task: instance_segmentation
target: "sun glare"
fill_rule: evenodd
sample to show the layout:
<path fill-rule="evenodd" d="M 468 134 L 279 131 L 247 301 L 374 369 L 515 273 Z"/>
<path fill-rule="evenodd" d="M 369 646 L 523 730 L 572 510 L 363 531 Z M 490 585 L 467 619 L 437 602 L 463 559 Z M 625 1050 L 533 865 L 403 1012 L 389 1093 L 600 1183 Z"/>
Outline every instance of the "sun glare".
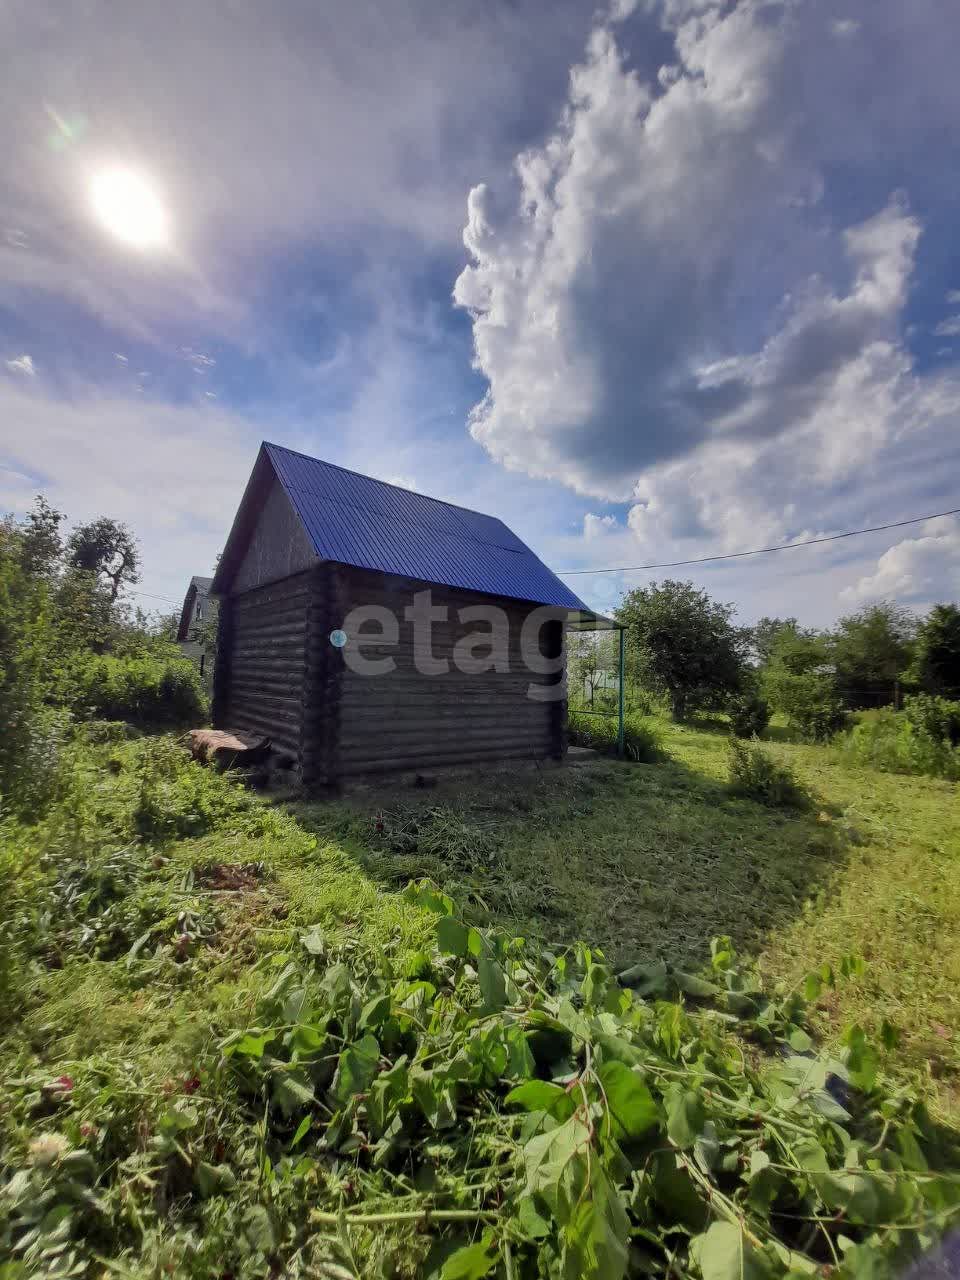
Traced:
<path fill-rule="evenodd" d="M 161 247 L 168 241 L 168 221 L 166 211 L 154 187 L 146 177 L 133 170 L 117 168 L 100 172 L 93 179 L 90 189 L 92 208 L 100 223 L 118 239 L 135 248 L 145 249 Z"/>

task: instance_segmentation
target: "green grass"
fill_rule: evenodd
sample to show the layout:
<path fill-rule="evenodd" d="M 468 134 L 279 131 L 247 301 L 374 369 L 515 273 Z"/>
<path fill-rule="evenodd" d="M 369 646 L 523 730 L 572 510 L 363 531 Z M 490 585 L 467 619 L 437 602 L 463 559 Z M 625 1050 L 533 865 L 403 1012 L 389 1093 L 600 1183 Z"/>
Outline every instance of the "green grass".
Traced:
<path fill-rule="evenodd" d="M 33 829 L 6 822 L 0 852 L 0 1068 L 5 1078 L 32 1082 L 3 1123 L 4 1142 L 25 1145 L 39 1081 L 79 1068 L 101 1081 L 99 1099 L 118 1091 L 118 1123 L 130 1124 L 217 1054 L 217 1043 L 232 1029 L 250 1025 L 302 931 L 311 929 L 320 946 L 368 967 L 388 959 L 395 972 L 416 974 L 434 935 L 435 917 L 402 891 L 410 880 L 429 877 L 454 899 L 468 924 L 493 925 L 556 949 L 579 939 L 601 949 L 615 970 L 662 960 L 689 971 L 709 965 L 711 937 L 727 934 L 738 951 L 755 958 L 769 988 L 798 989 L 810 971 L 860 955 L 866 966 L 819 995 L 812 1018 L 825 1043 L 837 1045 L 853 1023 L 877 1039 L 886 1021 L 900 1032 L 886 1067 L 927 1097 L 935 1116 L 956 1127 L 960 1117 L 960 814 L 953 783 L 852 768 L 827 747 L 790 742 L 775 724 L 765 748 L 813 797 L 809 810 L 771 809 L 730 789 L 727 726 L 659 724 L 665 755 L 651 764 L 599 759 L 584 766 L 447 781 L 429 790 L 372 789 L 332 802 L 279 797 L 267 804 L 223 778 L 181 761 L 167 739 L 77 747 L 69 790 L 47 820 Z"/>
<path fill-rule="evenodd" d="M 160 886 L 176 886 L 190 865 L 264 863 L 267 875 L 257 892 L 213 898 L 226 920 L 220 943 L 207 948 L 195 966 L 219 981 L 218 965 L 235 970 L 231 949 L 241 924 L 248 958 L 282 945 L 294 929 L 320 924 L 333 940 L 375 950 L 388 945 L 417 951 L 426 924 L 399 892 L 411 877 L 431 876 L 479 923 L 490 921 L 556 946 L 579 938 L 603 949 L 615 967 L 660 958 L 691 968 L 708 960 L 710 937 L 726 933 L 740 950 L 759 955 L 766 975 L 792 983 L 815 966 L 858 952 L 868 961 L 867 976 L 824 998 L 824 1030 L 837 1031 L 854 1019 L 872 1027 L 885 1016 L 903 1030 L 902 1062 L 909 1070 L 928 1071 L 939 1106 L 955 1111 L 960 1067 L 960 816 L 955 787 L 947 782 L 849 769 L 824 747 L 773 741 L 766 746 L 815 796 L 810 813 L 774 810 L 732 793 L 727 783 L 730 751 L 722 727 L 661 724 L 668 756 L 652 765 L 601 761 L 574 769 L 446 782 L 428 792 L 364 791 L 340 801 L 279 806 L 267 824 L 232 813 L 205 834 L 160 845 L 166 862 L 152 877 Z M 96 967 L 73 963 L 35 980 L 26 1028 L 48 1058 L 135 1042 L 142 1022 L 147 1047 L 157 1042 L 150 1016 L 157 994 L 146 989 L 126 998 L 122 959 Z M 87 820 L 105 825 L 107 844 L 124 826 L 118 814 L 132 803 L 137 783 L 129 770 L 82 783 L 99 807 Z M 180 980 L 168 1022 L 210 1018 L 209 983 Z M 184 804 L 198 807 L 189 789 Z"/>

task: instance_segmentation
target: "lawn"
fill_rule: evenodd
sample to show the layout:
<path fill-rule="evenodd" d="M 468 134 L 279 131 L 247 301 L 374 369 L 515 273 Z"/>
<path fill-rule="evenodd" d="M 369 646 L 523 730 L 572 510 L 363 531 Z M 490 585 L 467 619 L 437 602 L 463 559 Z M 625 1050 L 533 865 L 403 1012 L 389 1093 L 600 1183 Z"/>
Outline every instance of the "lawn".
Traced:
<path fill-rule="evenodd" d="M 934 1114 L 951 1126 L 960 1119 L 960 880 L 960 809 L 953 784 L 849 769 L 827 748 L 775 741 L 767 748 L 814 793 L 809 811 L 775 810 L 731 793 L 726 780 L 729 750 L 722 726 L 663 726 L 664 757 L 646 765 L 599 759 L 584 766 L 447 781 L 424 791 L 370 790 L 314 804 L 292 795 L 264 803 L 232 782 L 180 763 L 172 739 L 85 747 L 76 757 L 72 789 L 47 822 L 31 830 L 5 825 L 9 881 L 1 884 L 6 934 L 0 930 L 0 1009 L 5 1010 L 0 1069 L 20 1092 L 3 1120 L 5 1142 L 17 1146 L 49 1103 L 43 1082 L 82 1069 L 100 1082 L 96 1099 L 135 1126 L 137 1098 L 175 1093 L 200 1061 L 213 1061 L 226 1031 L 250 1025 L 303 930 L 319 950 L 417 975 L 437 918 L 402 891 L 410 880 L 428 877 L 458 904 L 467 925 L 496 926 L 556 950 L 579 939 L 602 951 L 616 970 L 660 960 L 691 972 L 709 965 L 711 938 L 726 934 L 738 952 L 755 959 L 770 987 L 800 987 L 809 971 L 859 955 L 865 966 L 818 997 L 812 1021 L 830 1045 L 854 1022 L 875 1037 L 886 1019 L 900 1033 L 885 1068 L 927 1097 Z M 19 931 L 31 933 L 32 958 L 9 943 Z"/>
<path fill-rule="evenodd" d="M 864 977 L 846 981 L 820 999 L 824 1032 L 836 1032 L 852 1020 L 873 1029 L 885 1017 L 902 1032 L 900 1059 L 905 1069 L 925 1074 L 939 1110 L 956 1115 L 960 1074 L 960 811 L 953 783 L 891 775 L 836 764 L 830 748 L 779 742 L 767 746 L 815 793 L 812 811 L 773 810 L 731 794 L 726 784 L 728 748 L 722 728 L 664 725 L 665 756 L 654 764 L 627 764 L 605 759 L 577 768 L 447 781 L 430 790 L 361 790 L 339 801 L 277 803 L 267 830 L 228 822 L 197 838 L 160 839 L 154 894 L 167 885 L 173 907 L 187 868 L 263 864 L 263 874 L 232 889 L 214 886 L 184 895 L 237 919 L 204 954 L 201 968 L 216 972 L 218 948 L 233 983 L 239 974 L 235 946 L 251 959 L 295 928 L 319 923 L 333 937 L 368 947 L 418 947 L 424 922 L 398 892 L 411 878 L 431 877 L 478 923 L 493 922 L 556 947 L 579 939 L 601 948 L 616 969 L 657 957 L 690 969 L 707 962 L 711 937 L 728 934 L 738 950 L 756 955 L 767 978 L 794 984 L 819 965 L 856 953 L 867 961 Z M 170 1008 L 171 993 L 144 989 L 123 997 L 113 988 L 118 961 L 96 967 L 72 961 L 40 981 L 24 1024 L 48 1055 L 74 1055 L 152 1033 L 155 1004 Z M 116 776 L 92 765 L 77 786 L 101 831 L 85 838 L 109 843 L 126 798 Z M 192 1004 L 209 1005 L 209 983 L 198 993 L 189 982 L 171 995 L 188 1027 Z"/>

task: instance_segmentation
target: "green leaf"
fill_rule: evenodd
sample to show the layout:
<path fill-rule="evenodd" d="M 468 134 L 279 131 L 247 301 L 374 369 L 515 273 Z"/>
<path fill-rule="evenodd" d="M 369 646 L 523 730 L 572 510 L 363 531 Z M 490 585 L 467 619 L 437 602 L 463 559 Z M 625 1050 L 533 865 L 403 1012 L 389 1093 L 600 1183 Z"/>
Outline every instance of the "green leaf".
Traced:
<path fill-rule="evenodd" d="M 202 1198 L 208 1198 L 216 1194 L 224 1194 L 233 1190 L 236 1186 L 236 1178 L 229 1166 L 222 1164 L 214 1165 L 201 1161 L 196 1168 L 195 1175 L 198 1190 Z"/>
<path fill-rule="evenodd" d="M 499 1254 L 491 1251 L 492 1241 L 485 1238 L 480 1242 L 460 1248 L 450 1255 L 445 1262 L 440 1272 L 440 1280 L 481 1280 L 498 1264 Z"/>
<path fill-rule="evenodd" d="M 316 1100 L 313 1089 L 300 1074 L 285 1072 L 274 1077 L 273 1090 L 273 1099 L 287 1117 L 306 1106 L 312 1106 Z"/>
<path fill-rule="evenodd" d="M 294 1150 L 304 1138 L 311 1127 L 312 1117 L 308 1115 L 302 1119 L 291 1141 L 289 1148 L 290 1151 Z"/>
<path fill-rule="evenodd" d="M 556 1208 L 564 1174 L 572 1163 L 580 1161 L 586 1169 L 586 1154 L 590 1147 L 591 1131 L 576 1113 L 566 1122 L 547 1132 L 538 1135 L 525 1144 L 523 1152 L 528 1194 L 541 1194 L 552 1208 Z"/>
<path fill-rule="evenodd" d="M 869 1042 L 864 1031 L 858 1024 L 854 1024 L 845 1032 L 844 1041 L 848 1047 L 846 1063 L 851 1082 L 857 1087 L 867 1092 L 873 1089 L 876 1083 L 879 1060 L 879 1055 L 874 1047 Z"/>
<path fill-rule="evenodd" d="M 455 909 L 452 899 L 438 890 L 430 881 L 425 880 L 418 882 L 409 882 L 403 892 L 402 896 L 406 901 L 417 905 L 438 915 L 452 915 Z"/>
<path fill-rule="evenodd" d="M 695 975 L 676 970 L 674 970 L 672 976 L 680 990 L 693 997 L 703 999 L 717 998 L 721 993 L 721 989 L 715 984 Z"/>
<path fill-rule="evenodd" d="M 465 959 L 469 953 L 469 928 L 450 915 L 444 915 L 438 920 L 436 933 L 438 948 L 442 953 L 449 954 Z"/>
<path fill-rule="evenodd" d="M 645 998 L 664 997 L 669 994 L 670 986 L 666 964 L 661 961 L 650 964 L 637 964 L 621 972 L 617 977 L 621 985 L 629 987 Z"/>
<path fill-rule="evenodd" d="M 638 1073 L 618 1061 L 613 1060 L 603 1064 L 598 1073 L 614 1135 L 618 1139 L 634 1140 L 641 1137 L 657 1124 L 660 1118 L 660 1110 L 645 1082 Z"/>
<path fill-rule="evenodd" d="M 322 955 L 325 949 L 325 943 L 323 934 L 319 925 L 314 925 L 309 929 L 302 933 L 300 938 L 301 944 L 310 955 L 317 956 Z"/>
<path fill-rule="evenodd" d="M 372 1034 L 365 1035 L 341 1053 L 332 1092 L 335 1099 L 343 1103 L 352 1095 L 365 1092 L 371 1084 L 377 1073 L 380 1051 L 379 1043 Z"/>
<path fill-rule="evenodd" d="M 420 1108 L 431 1127 L 438 1130 L 452 1127 L 456 1122 L 456 1100 L 455 1087 L 444 1069 L 428 1070 L 415 1065 L 409 1076 L 410 1091 L 413 1099 Z"/>
<path fill-rule="evenodd" d="M 478 978 L 485 1008 L 492 1011 L 502 1009 L 507 1003 L 506 983 L 503 971 L 497 962 L 484 956 L 478 963 Z"/>
<path fill-rule="evenodd" d="M 505 1103 L 512 1106 L 517 1106 L 527 1111 L 545 1111 L 561 1121 L 572 1115 L 575 1108 L 574 1101 L 567 1090 L 551 1082 L 536 1080 L 529 1080 L 515 1088 L 506 1096 Z"/>
<path fill-rule="evenodd" d="M 271 1253 L 275 1247 L 275 1236 L 269 1213 L 263 1205 L 254 1205 L 248 1210 L 243 1219 L 243 1233 L 249 1245 L 254 1251 L 266 1254 Z"/>
<path fill-rule="evenodd" d="M 702 1101 L 699 1094 L 693 1091 L 686 1091 L 678 1084 L 668 1090 L 665 1098 L 667 1117 L 667 1132 L 670 1139 L 677 1147 L 684 1149 L 692 1147 L 704 1128 L 705 1114 Z"/>
<path fill-rule="evenodd" d="M 379 1137 L 386 1131 L 392 1113 L 407 1097 L 409 1090 L 409 1073 L 405 1056 L 397 1061 L 389 1070 L 379 1075 L 371 1085 L 366 1102 L 367 1113 L 375 1137 Z"/>
<path fill-rule="evenodd" d="M 373 997 L 364 1004 L 360 1015 L 359 1024 L 359 1029 L 376 1028 L 389 1017 L 392 1005 L 391 995 L 387 993 Z"/>
<path fill-rule="evenodd" d="M 676 1059 L 679 1055 L 684 1029 L 684 1022 L 683 1009 L 676 1003 L 666 1003 L 658 1006 L 658 1018 L 657 1031 L 660 1042 L 669 1056 Z"/>
<path fill-rule="evenodd" d="M 769 1269 L 763 1256 L 750 1246 L 739 1226 L 726 1221 L 715 1221 L 703 1235 L 695 1237 L 690 1246 L 691 1255 L 699 1267 L 704 1280 L 757 1280 L 766 1275 Z"/>
<path fill-rule="evenodd" d="M 235 1038 L 231 1037 L 223 1043 L 222 1050 L 225 1056 L 243 1056 L 258 1059 L 262 1057 L 266 1046 L 276 1038 L 276 1031 L 270 1030 L 261 1034 L 253 1032 L 246 1032 Z"/>
<path fill-rule="evenodd" d="M 811 972 L 806 975 L 804 982 L 803 992 L 804 998 L 809 1004 L 819 998 L 823 989 L 823 981 L 820 975 L 815 972 Z"/>
<path fill-rule="evenodd" d="M 588 1193 L 577 1198 L 563 1233 L 565 1271 L 581 1280 L 617 1280 L 625 1274 L 631 1223 L 616 1191 L 598 1160 L 591 1163 Z"/>

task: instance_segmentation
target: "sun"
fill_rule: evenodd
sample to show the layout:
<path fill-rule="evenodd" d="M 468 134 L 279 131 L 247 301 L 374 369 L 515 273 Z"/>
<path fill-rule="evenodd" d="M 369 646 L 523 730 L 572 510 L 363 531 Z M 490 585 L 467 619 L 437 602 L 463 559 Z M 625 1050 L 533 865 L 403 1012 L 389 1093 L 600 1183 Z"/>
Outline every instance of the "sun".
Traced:
<path fill-rule="evenodd" d="M 101 224 L 119 240 L 132 247 L 140 249 L 157 249 L 168 243 L 169 229 L 167 212 L 156 189 L 144 174 L 125 168 L 112 168 L 96 173 L 90 185 L 90 198 L 93 211 Z"/>

